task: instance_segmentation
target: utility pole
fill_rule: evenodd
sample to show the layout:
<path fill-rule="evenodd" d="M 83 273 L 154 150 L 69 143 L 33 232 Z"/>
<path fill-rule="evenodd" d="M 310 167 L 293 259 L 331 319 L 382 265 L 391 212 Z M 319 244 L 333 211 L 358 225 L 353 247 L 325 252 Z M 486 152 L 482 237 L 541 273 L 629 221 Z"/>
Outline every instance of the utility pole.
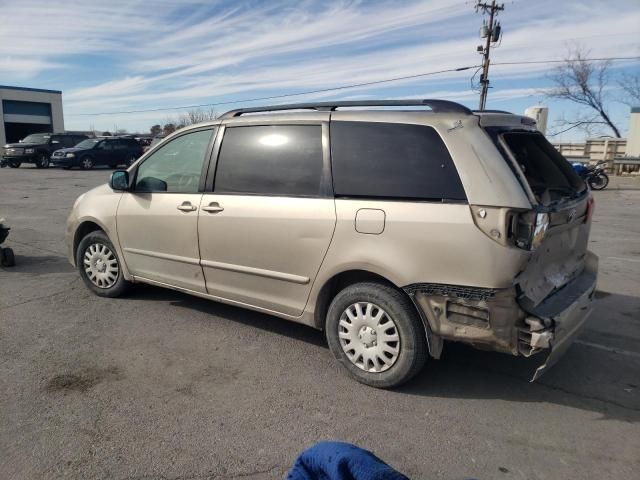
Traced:
<path fill-rule="evenodd" d="M 480 31 L 481 37 L 486 39 L 485 46 L 478 46 L 477 51 L 483 55 L 482 73 L 480 77 L 480 85 L 481 91 L 480 95 L 479 110 L 485 109 L 489 85 L 489 81 L 488 77 L 490 61 L 490 53 L 491 45 L 500 39 L 501 31 L 500 23 L 495 20 L 498 12 L 504 10 L 504 4 L 498 5 L 495 0 L 490 3 L 478 1 L 476 5 L 476 12 L 480 11 L 484 14 L 489 14 L 489 24 L 484 23 Z"/>

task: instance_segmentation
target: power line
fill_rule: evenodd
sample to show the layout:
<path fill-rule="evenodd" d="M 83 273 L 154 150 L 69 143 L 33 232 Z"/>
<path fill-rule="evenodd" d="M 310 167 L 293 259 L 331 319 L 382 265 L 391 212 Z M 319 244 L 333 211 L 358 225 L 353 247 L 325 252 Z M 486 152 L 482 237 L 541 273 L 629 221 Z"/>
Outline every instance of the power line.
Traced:
<path fill-rule="evenodd" d="M 472 65 L 457 68 L 447 69 L 385 79 L 314 90 L 301 92 L 269 96 L 249 98 L 219 102 L 168 107 L 123 111 L 80 113 L 71 113 L 66 115 L 73 116 L 94 116 L 119 115 L 189 109 L 206 107 L 210 107 L 279 99 L 321 93 L 337 91 L 366 86 L 376 85 L 446 73 L 464 71 L 476 68 L 482 68 L 482 65 Z M 533 61 L 501 62 L 491 63 L 496 66 L 535 64 L 544 64 L 563 63 L 567 60 L 531 60 Z M 640 60 L 640 56 L 631 56 L 627 57 L 609 57 L 593 58 L 583 59 L 586 61 L 626 61 Z"/>
<path fill-rule="evenodd" d="M 568 60 L 564 59 L 562 60 L 540 60 L 528 61 L 506 62 L 497 62 L 491 64 L 493 65 L 514 65 L 537 64 L 566 63 Z M 629 57 L 610 57 L 592 58 L 584 59 L 584 61 L 612 61 L 635 60 L 640 60 L 640 56 L 631 56 Z"/>
<path fill-rule="evenodd" d="M 72 115 L 83 116 L 142 113 L 205 107 L 210 107 L 240 103 L 246 103 L 265 100 L 269 100 L 327 92 L 385 83 L 422 77 L 444 73 L 454 72 L 467 70 L 478 67 L 478 65 L 468 66 L 429 72 L 380 80 L 347 85 L 342 86 L 295 93 L 253 98 L 212 103 L 171 107 L 150 109 L 126 111 L 112 112 L 77 113 Z"/>

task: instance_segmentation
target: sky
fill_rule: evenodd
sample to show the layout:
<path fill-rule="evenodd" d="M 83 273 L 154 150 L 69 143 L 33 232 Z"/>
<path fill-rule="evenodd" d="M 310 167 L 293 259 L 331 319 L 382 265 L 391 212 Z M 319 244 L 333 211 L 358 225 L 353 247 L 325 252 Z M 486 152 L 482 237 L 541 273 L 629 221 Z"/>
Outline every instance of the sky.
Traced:
<path fill-rule="evenodd" d="M 237 101 L 213 107 L 219 112 L 254 105 L 316 101 L 385 98 L 444 98 L 477 108 L 479 94 L 470 87 L 474 69 L 274 100 L 250 101 L 255 98 L 319 90 L 481 64 L 481 57 L 476 51 L 483 18 L 471 0 L 322 1 L 122 0 L 96 1 L 0 0 L 0 84 L 62 90 L 66 129 L 124 130 L 146 132 L 152 124 L 169 122 L 184 113 L 186 108 L 136 113 L 115 113 Z M 569 49 L 580 45 L 594 57 L 640 56 L 640 0 L 554 0 L 506 0 L 498 18 L 503 28 L 502 40 L 492 53 L 491 84 L 487 107 L 521 113 L 530 105 L 543 104 L 550 108 L 549 134 L 559 130 L 557 120 L 580 114 L 576 105 L 548 98 L 554 64 L 500 65 L 496 63 L 565 58 Z M 609 112 L 624 134 L 628 127 L 629 107 L 620 101 L 624 96 L 616 81 L 624 74 L 640 74 L 640 61 L 613 62 L 607 91 Z M 552 138 L 556 141 L 578 141 L 584 134 L 574 130 Z"/>

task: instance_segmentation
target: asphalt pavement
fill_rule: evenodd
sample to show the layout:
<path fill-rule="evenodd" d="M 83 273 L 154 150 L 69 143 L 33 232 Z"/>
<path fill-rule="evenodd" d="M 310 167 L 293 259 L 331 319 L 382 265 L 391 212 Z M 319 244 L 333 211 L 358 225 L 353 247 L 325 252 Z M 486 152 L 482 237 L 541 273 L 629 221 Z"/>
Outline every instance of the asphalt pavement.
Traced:
<path fill-rule="evenodd" d="M 370 450 L 412 479 L 505 479 L 636 478 L 640 468 L 640 178 L 614 178 L 608 190 L 594 193 L 597 201 L 590 248 L 600 257 L 600 275 L 594 313 L 580 337 L 558 364 L 534 384 L 527 381 L 537 362 L 447 343 L 441 361 L 431 361 L 415 380 L 395 391 L 375 390 L 345 377 L 330 354 L 321 332 L 276 318 L 153 287 L 140 286 L 126 299 L 103 299 L 90 294 L 66 259 L 63 237 L 66 217 L 77 195 L 108 180 L 110 170 L 76 171 L 24 167 L 0 170 L 0 214 L 13 227 L 7 243 L 16 251 L 17 267 L 0 269 L 0 479 L 78 478 L 135 479 L 282 478 L 300 451 L 320 440 L 337 439 L 352 442 Z"/>

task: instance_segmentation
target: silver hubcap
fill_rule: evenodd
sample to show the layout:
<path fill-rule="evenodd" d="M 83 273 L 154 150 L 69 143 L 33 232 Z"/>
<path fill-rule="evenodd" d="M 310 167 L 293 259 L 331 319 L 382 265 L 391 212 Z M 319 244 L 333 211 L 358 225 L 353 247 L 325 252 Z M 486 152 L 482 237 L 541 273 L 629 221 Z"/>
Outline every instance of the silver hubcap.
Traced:
<path fill-rule="evenodd" d="M 85 271 L 88 277 L 93 284 L 100 288 L 110 288 L 116 283 L 119 273 L 119 269 L 118 262 L 115 255 L 110 248 L 103 244 L 96 243 L 91 245 L 85 250 L 83 262 Z"/>
<path fill-rule="evenodd" d="M 351 362 L 362 370 L 369 372 L 383 372 L 389 369 L 396 361 L 400 352 L 400 339 L 396 325 L 389 315 L 377 305 L 367 302 L 358 302 L 348 307 L 342 314 L 339 321 L 339 339 L 343 350 Z"/>
<path fill-rule="evenodd" d="M 92 161 L 90 159 L 87 159 L 83 160 L 83 166 L 86 168 L 91 168 L 92 166 Z"/>

